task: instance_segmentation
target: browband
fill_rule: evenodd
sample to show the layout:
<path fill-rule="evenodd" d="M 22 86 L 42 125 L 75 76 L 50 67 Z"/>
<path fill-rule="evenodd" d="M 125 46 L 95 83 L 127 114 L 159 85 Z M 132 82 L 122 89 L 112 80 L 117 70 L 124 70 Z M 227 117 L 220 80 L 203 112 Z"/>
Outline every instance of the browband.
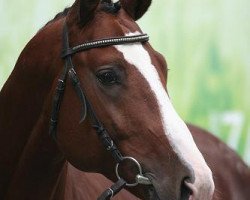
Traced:
<path fill-rule="evenodd" d="M 96 40 L 89 42 L 84 43 L 76 46 L 72 48 L 64 49 L 64 51 L 62 53 L 62 58 L 64 58 L 70 55 L 72 55 L 79 52 L 84 51 L 95 48 L 105 47 L 113 45 L 117 45 L 133 43 L 139 42 L 142 43 L 146 42 L 149 40 L 149 36 L 146 34 L 138 34 L 140 35 L 126 36 L 117 37 L 107 38 Z"/>

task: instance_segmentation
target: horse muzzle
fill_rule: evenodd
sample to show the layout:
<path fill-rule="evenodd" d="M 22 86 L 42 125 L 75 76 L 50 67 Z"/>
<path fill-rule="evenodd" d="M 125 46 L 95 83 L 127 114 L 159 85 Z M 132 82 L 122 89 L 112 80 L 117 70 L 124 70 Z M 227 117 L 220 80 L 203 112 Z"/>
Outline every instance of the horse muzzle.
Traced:
<path fill-rule="evenodd" d="M 205 184 L 201 186 L 203 187 L 198 187 L 194 184 L 196 183 L 191 183 L 189 179 L 185 179 L 187 180 L 183 180 L 179 187 L 176 187 L 172 186 L 166 182 L 165 181 L 161 183 L 157 183 L 157 179 L 152 181 L 153 185 L 149 187 L 148 192 L 148 198 L 145 199 L 154 200 L 211 200 L 213 197 L 214 187 L 212 183 L 211 184 Z"/>

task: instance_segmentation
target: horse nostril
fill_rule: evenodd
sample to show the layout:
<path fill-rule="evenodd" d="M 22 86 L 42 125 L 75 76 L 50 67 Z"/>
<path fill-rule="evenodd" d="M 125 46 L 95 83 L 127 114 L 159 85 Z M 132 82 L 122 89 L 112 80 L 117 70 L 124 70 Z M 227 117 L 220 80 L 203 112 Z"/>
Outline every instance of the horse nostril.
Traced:
<path fill-rule="evenodd" d="M 185 178 L 182 182 L 181 187 L 181 198 L 179 199 L 184 200 L 189 200 L 192 195 L 193 195 L 193 191 L 189 186 L 190 182 L 189 184 L 189 178 Z"/>

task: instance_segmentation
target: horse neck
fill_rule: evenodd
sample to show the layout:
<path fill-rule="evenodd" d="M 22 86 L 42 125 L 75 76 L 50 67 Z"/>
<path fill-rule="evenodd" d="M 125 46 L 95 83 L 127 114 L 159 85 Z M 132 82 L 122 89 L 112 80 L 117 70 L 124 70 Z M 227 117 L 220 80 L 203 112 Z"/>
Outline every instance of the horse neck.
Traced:
<path fill-rule="evenodd" d="M 62 172 L 63 167 L 65 163 L 64 157 L 57 147 L 55 143 L 48 135 L 48 117 L 43 113 L 39 118 L 23 150 L 20 158 L 14 173 L 12 176 L 8 189 L 6 196 L 5 194 L 6 199 L 55 199 L 53 196 L 59 183 L 61 178 L 63 179 L 65 174 L 60 175 Z"/>
<path fill-rule="evenodd" d="M 0 199 L 5 196 L 7 191 L 12 192 L 14 185 L 21 188 L 31 184 L 33 180 L 27 180 L 29 176 L 41 181 L 36 183 L 38 187 L 47 184 L 49 187 L 56 182 L 64 162 L 60 157 L 61 155 L 55 144 L 48 135 L 48 126 L 50 109 L 51 97 L 53 93 L 52 88 L 54 80 L 59 72 L 54 66 L 61 65 L 57 59 L 60 55 L 61 43 L 62 19 L 48 25 L 39 32 L 27 45 L 20 56 L 12 73 L 3 88 L 0 94 L 0 150 L 1 154 L 0 161 Z M 46 177 L 52 177 L 53 180 L 45 180 Z M 53 176 L 50 176 L 49 172 L 53 172 Z M 37 192 L 34 188 L 34 192 Z"/>

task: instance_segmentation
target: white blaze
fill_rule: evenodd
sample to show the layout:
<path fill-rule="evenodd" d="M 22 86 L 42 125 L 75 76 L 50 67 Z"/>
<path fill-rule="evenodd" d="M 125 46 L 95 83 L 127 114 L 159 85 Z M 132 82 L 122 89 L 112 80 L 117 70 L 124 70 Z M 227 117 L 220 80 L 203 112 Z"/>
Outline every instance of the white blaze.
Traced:
<path fill-rule="evenodd" d="M 195 183 L 194 185 L 197 190 L 204 190 L 207 186 L 211 186 L 207 192 L 211 194 L 203 194 L 205 197 L 206 195 L 210 196 L 214 189 L 214 185 L 210 168 L 207 165 L 202 155 L 198 149 L 187 126 L 179 116 L 174 109 L 166 91 L 160 80 L 160 78 L 156 69 L 152 64 L 149 54 L 143 47 L 141 43 L 134 43 L 136 44 L 118 45 L 114 46 L 118 51 L 122 53 L 126 61 L 135 67 L 142 75 L 148 83 L 151 89 L 157 100 L 162 120 L 162 122 L 166 137 L 167 137 L 173 149 L 180 158 L 185 162 L 192 166 L 194 170 L 195 174 Z M 129 35 L 137 35 L 140 33 L 130 33 Z"/>

